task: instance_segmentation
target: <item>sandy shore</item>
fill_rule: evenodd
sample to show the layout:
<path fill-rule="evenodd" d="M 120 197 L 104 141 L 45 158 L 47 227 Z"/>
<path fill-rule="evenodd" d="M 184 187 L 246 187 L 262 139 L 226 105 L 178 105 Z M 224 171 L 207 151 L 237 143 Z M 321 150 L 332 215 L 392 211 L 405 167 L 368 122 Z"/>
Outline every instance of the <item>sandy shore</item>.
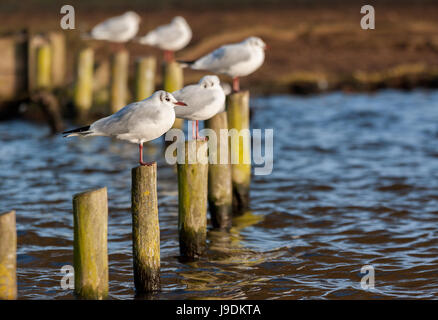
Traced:
<path fill-rule="evenodd" d="M 178 10 L 164 8 L 152 11 L 138 10 L 143 18 L 140 34 L 179 15 L 186 17 L 193 29 L 194 36 L 190 46 L 176 55 L 182 59 L 194 59 L 224 43 L 238 41 L 250 35 L 259 35 L 270 45 L 265 64 L 258 72 L 242 80 L 242 85 L 258 92 L 271 93 L 285 92 L 306 93 L 324 90 L 372 90 L 385 87 L 408 88 L 419 86 L 438 87 L 438 4 L 376 5 L 376 30 L 364 30 L 360 29 L 360 4 L 341 5 L 293 6 L 284 7 L 276 6 L 248 8 L 242 7 L 234 11 L 227 9 Z M 35 30 L 59 29 L 59 7 L 52 10 L 2 12 L 0 16 L 3 22 L 0 31 L 30 27 Z M 72 62 L 76 50 L 81 45 L 77 35 L 109 16 L 123 12 L 128 8 L 107 9 L 103 6 L 101 10 L 87 10 L 79 8 L 76 13 L 76 30 L 66 32 L 70 42 L 69 56 Z M 157 50 L 134 44 L 128 44 L 133 62 L 137 56 L 151 54 L 161 55 Z M 95 42 L 99 59 L 109 56 L 108 45 Z M 204 73 L 196 71 L 186 71 L 186 82 L 197 81 Z M 72 64 L 71 62 L 69 76 L 72 80 Z"/>

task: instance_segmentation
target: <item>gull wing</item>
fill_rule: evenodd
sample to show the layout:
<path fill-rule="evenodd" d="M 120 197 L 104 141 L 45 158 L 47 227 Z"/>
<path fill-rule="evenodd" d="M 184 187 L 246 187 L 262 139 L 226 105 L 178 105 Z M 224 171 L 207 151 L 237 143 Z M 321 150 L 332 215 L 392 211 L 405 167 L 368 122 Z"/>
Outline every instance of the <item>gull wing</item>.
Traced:
<path fill-rule="evenodd" d="M 186 116 L 190 115 L 197 110 L 214 102 L 214 95 L 210 93 L 210 91 L 202 88 L 199 84 L 195 84 L 184 87 L 184 88 L 171 94 L 179 101 L 181 101 L 187 104 L 187 106 L 180 107 L 175 105 L 175 111 L 176 117 L 184 118 Z"/>
<path fill-rule="evenodd" d="M 179 39 L 183 34 L 182 30 L 176 25 L 172 24 L 162 26 L 158 27 L 155 31 L 157 39 L 161 40 L 163 42 L 173 42 Z"/>
<path fill-rule="evenodd" d="M 118 17 L 113 17 L 108 19 L 94 27 L 91 32 L 93 36 L 102 37 L 110 37 L 115 35 L 113 34 L 117 34 L 125 32 L 129 27 L 127 23 L 126 22 L 126 17 L 122 16 L 116 16 Z"/>
<path fill-rule="evenodd" d="M 114 136 L 129 133 L 140 125 L 145 126 L 152 125 L 160 119 L 160 114 L 159 109 L 142 101 L 129 104 L 111 116 L 98 120 L 92 125 L 92 129 L 108 135 Z"/>
<path fill-rule="evenodd" d="M 229 45 L 225 45 L 202 57 L 195 62 L 193 66 L 196 69 L 206 69 L 214 71 L 221 71 L 229 69 L 232 66 L 239 63 L 247 61 L 251 57 L 249 49 L 241 44 L 233 44 Z"/>

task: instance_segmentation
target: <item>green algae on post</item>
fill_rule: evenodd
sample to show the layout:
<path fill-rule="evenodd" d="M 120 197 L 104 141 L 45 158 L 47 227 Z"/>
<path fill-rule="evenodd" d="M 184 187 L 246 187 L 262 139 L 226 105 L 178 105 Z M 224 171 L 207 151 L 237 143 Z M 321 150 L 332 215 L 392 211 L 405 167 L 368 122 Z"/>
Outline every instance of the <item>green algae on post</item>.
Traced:
<path fill-rule="evenodd" d="M 251 177 L 251 151 L 250 146 L 251 142 L 251 138 L 249 134 L 249 91 L 244 91 L 233 93 L 227 96 L 227 105 L 228 127 L 230 132 L 234 129 L 237 131 L 231 135 L 231 154 L 238 155 L 238 159 L 231 159 L 233 192 L 232 206 L 234 215 L 239 215 L 244 213 L 249 207 L 249 197 Z"/>
<path fill-rule="evenodd" d="M 15 210 L 8 212 L 0 213 L 0 300 L 13 300 L 17 298 L 16 260 L 16 251 L 17 243 Z"/>
<path fill-rule="evenodd" d="M 222 112 L 205 122 L 205 127 L 213 130 L 217 137 L 215 145 L 209 146 L 209 158 L 214 159 L 213 163 L 210 162 L 208 170 L 208 203 L 212 224 L 214 228 L 228 229 L 231 227 L 232 217 L 232 190 L 231 169 L 229 151 L 228 135 L 226 135 L 226 139 L 222 139 L 220 131 L 228 129 L 227 116 L 227 112 Z M 220 159 L 225 155 L 227 155 L 227 162 L 222 164 Z"/>
<path fill-rule="evenodd" d="M 184 162 L 177 165 L 178 183 L 178 225 L 180 249 L 180 253 L 183 258 L 196 259 L 204 254 L 206 247 L 207 204 L 208 176 L 208 168 L 207 145 L 207 141 L 186 141 L 184 144 L 185 149 Z"/>
<path fill-rule="evenodd" d="M 107 187 L 99 189 L 91 190 L 74 195 L 73 200 L 74 230 L 74 263 L 75 287 L 74 292 L 79 298 L 88 299 L 105 299 L 108 294 L 108 265 L 107 242 L 108 207 L 107 202 Z"/>
<path fill-rule="evenodd" d="M 160 234 L 158 212 L 157 189 L 157 166 L 154 162 L 152 166 L 139 166 L 132 169 L 132 195 L 131 200 L 132 222 L 133 256 L 134 281 L 137 294 L 156 291 L 160 289 Z"/>

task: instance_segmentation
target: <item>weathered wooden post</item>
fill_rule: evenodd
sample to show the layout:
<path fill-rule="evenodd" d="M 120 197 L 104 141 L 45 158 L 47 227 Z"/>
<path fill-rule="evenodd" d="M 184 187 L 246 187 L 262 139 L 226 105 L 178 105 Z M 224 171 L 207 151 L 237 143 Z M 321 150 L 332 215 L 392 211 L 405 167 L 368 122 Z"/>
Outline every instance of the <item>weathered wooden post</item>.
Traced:
<path fill-rule="evenodd" d="M 152 95 L 155 89 L 155 84 L 156 62 L 156 58 L 152 56 L 148 56 L 150 57 L 146 57 L 138 59 L 136 63 L 135 93 L 136 101 L 140 101 Z"/>
<path fill-rule="evenodd" d="M 129 58 L 129 54 L 127 50 L 123 50 L 116 52 L 112 59 L 111 82 L 111 111 L 112 113 L 116 112 L 127 104 L 128 96 L 128 76 Z"/>
<path fill-rule="evenodd" d="M 178 90 L 182 88 L 184 84 L 183 77 L 183 71 L 179 63 L 175 61 L 165 62 L 163 69 L 163 89 L 166 91 L 171 93 Z M 177 118 L 173 124 L 173 128 L 183 129 L 184 120 Z"/>
<path fill-rule="evenodd" d="M 93 103 L 93 78 L 94 58 L 94 54 L 93 49 L 89 48 L 85 48 L 80 51 L 78 56 L 77 67 L 76 81 L 74 93 L 74 104 L 78 113 L 80 119 L 86 116 Z"/>
<path fill-rule="evenodd" d="M 158 214 L 157 187 L 156 183 L 157 179 L 157 166 L 155 162 L 152 166 L 140 166 L 132 169 L 132 196 L 131 200 L 132 222 L 133 254 L 134 280 L 136 292 L 140 294 L 160 290 L 160 234 Z"/>
<path fill-rule="evenodd" d="M 6 36 L 0 36 L 0 50 L 1 54 L 0 65 L 0 103 L 7 101 L 13 101 L 22 96 L 28 91 L 28 64 L 27 60 L 28 56 L 28 48 L 27 33 Z"/>
<path fill-rule="evenodd" d="M 17 243 L 15 210 L 8 212 L 0 213 L 0 300 L 13 300 L 17 298 L 16 268 L 16 251 Z"/>
<path fill-rule="evenodd" d="M 52 52 L 51 78 L 53 87 L 62 87 L 65 83 L 66 55 L 65 40 L 65 35 L 61 32 L 49 32 L 48 37 Z"/>
<path fill-rule="evenodd" d="M 103 299 L 107 297 L 108 293 L 108 266 L 107 243 L 107 224 L 108 218 L 107 189 L 106 188 L 91 190 L 74 195 L 73 200 L 74 228 L 74 259 L 75 293 L 78 297 L 86 299 Z"/>
<path fill-rule="evenodd" d="M 232 205 L 234 215 L 239 215 L 244 213 L 249 206 L 249 197 L 251 177 L 251 138 L 249 132 L 249 91 L 243 91 L 241 92 L 233 93 L 227 96 L 227 106 L 228 126 L 230 130 L 231 138 L 231 152 L 233 195 Z M 233 129 L 238 131 L 232 134 Z"/>
<path fill-rule="evenodd" d="M 206 248 L 207 200 L 208 178 L 208 168 L 207 145 L 207 141 L 196 141 L 192 140 L 184 142 L 184 155 L 178 153 L 177 176 L 178 174 L 178 196 L 179 206 L 178 227 L 179 233 L 180 253 L 183 258 L 195 259 L 201 256 L 204 252 Z"/>
<path fill-rule="evenodd" d="M 209 157 L 216 160 L 215 164 L 210 162 L 208 170 L 208 199 L 211 221 L 214 228 L 227 229 L 231 227 L 232 219 L 232 188 L 231 167 L 229 153 L 229 147 L 227 130 L 228 128 L 227 112 L 222 112 L 205 122 L 206 128 L 210 128 L 215 132 L 217 139 L 216 144 L 209 148 Z M 225 132 L 225 136 L 221 137 L 221 129 Z M 223 157 L 227 161 L 224 163 L 220 163 Z"/>
<path fill-rule="evenodd" d="M 52 53 L 51 48 L 49 44 L 44 44 L 37 48 L 36 81 L 36 89 L 46 89 L 50 88 L 52 84 L 51 79 L 52 73 L 51 69 L 52 65 Z"/>

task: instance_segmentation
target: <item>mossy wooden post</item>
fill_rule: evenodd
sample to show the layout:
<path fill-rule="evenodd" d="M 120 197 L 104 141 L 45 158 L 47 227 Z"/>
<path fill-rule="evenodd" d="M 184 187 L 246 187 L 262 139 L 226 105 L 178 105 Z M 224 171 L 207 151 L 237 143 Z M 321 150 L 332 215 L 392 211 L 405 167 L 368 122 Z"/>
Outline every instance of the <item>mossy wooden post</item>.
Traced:
<path fill-rule="evenodd" d="M 116 112 L 127 104 L 128 96 L 128 76 L 129 58 L 129 54 L 127 50 L 123 50 L 116 52 L 112 59 L 111 82 L 111 111 L 112 113 Z"/>
<path fill-rule="evenodd" d="M 108 219 L 107 188 L 101 188 L 77 194 L 73 197 L 74 231 L 74 259 L 75 293 L 79 298 L 90 299 L 103 299 L 107 297 L 108 293 L 108 266 L 107 243 L 107 223 Z"/>
<path fill-rule="evenodd" d="M 135 91 L 136 101 L 140 101 L 151 96 L 155 89 L 155 84 L 156 62 L 156 58 L 152 56 L 138 59 L 136 63 Z"/>
<path fill-rule="evenodd" d="M 44 44 L 37 48 L 37 54 L 36 77 L 36 89 L 49 89 L 51 86 L 51 79 L 52 75 L 51 71 L 52 63 L 52 52 L 50 44 Z"/>
<path fill-rule="evenodd" d="M 232 205 L 234 215 L 239 215 L 244 213 L 249 206 L 249 198 L 251 175 L 251 139 L 249 133 L 249 91 L 243 91 L 241 92 L 233 93 L 227 96 L 227 105 L 228 127 L 230 131 L 236 128 L 237 134 L 231 135 L 231 152 L 233 195 Z M 238 154 L 238 159 L 233 159 L 233 154 L 237 157 Z"/>
<path fill-rule="evenodd" d="M 201 256 L 204 252 L 206 248 L 207 200 L 208 176 L 207 142 L 203 141 L 186 141 L 184 144 L 184 157 L 178 153 L 177 176 L 178 174 L 178 196 L 179 206 L 178 227 L 179 233 L 180 253 L 183 258 L 195 259 Z"/>
<path fill-rule="evenodd" d="M 184 84 L 183 77 L 183 71 L 179 63 L 175 61 L 165 62 L 163 68 L 163 89 L 166 91 L 171 93 L 178 90 L 182 88 Z M 176 118 L 172 128 L 182 129 L 184 121 L 182 119 Z"/>
<path fill-rule="evenodd" d="M 210 159 L 215 159 L 216 164 L 210 162 L 208 172 L 208 199 L 211 221 L 214 228 L 227 229 L 231 227 L 232 217 L 232 191 L 231 168 L 229 154 L 229 150 L 228 135 L 226 134 L 223 140 L 221 136 L 221 129 L 228 130 L 227 116 L 227 112 L 222 112 L 205 122 L 206 128 L 212 129 L 216 134 L 217 139 L 216 144 L 213 148 L 209 148 L 209 155 Z M 227 154 L 226 163 L 221 163 L 221 157 L 225 157 Z"/>
<path fill-rule="evenodd" d="M 77 68 L 76 81 L 74 93 L 74 104 L 80 119 L 81 118 L 85 117 L 92 105 L 93 99 L 93 76 L 94 58 L 94 54 L 93 49 L 89 48 L 85 48 L 80 51 L 77 62 Z"/>
<path fill-rule="evenodd" d="M 64 33 L 60 32 L 49 32 L 48 37 L 52 52 L 52 60 L 51 71 L 52 87 L 62 87 L 65 83 L 66 56 L 65 39 Z"/>
<path fill-rule="evenodd" d="M 0 213 L 0 300 L 13 300 L 17 298 L 16 268 L 16 250 L 17 244 L 15 211 Z"/>
<path fill-rule="evenodd" d="M 140 166 L 132 169 L 132 196 L 131 200 L 132 222 L 133 254 L 134 280 L 136 291 L 138 293 L 146 293 L 156 291 L 160 289 L 160 234 L 158 214 L 157 189 L 157 166 L 155 162 L 152 166 Z"/>

